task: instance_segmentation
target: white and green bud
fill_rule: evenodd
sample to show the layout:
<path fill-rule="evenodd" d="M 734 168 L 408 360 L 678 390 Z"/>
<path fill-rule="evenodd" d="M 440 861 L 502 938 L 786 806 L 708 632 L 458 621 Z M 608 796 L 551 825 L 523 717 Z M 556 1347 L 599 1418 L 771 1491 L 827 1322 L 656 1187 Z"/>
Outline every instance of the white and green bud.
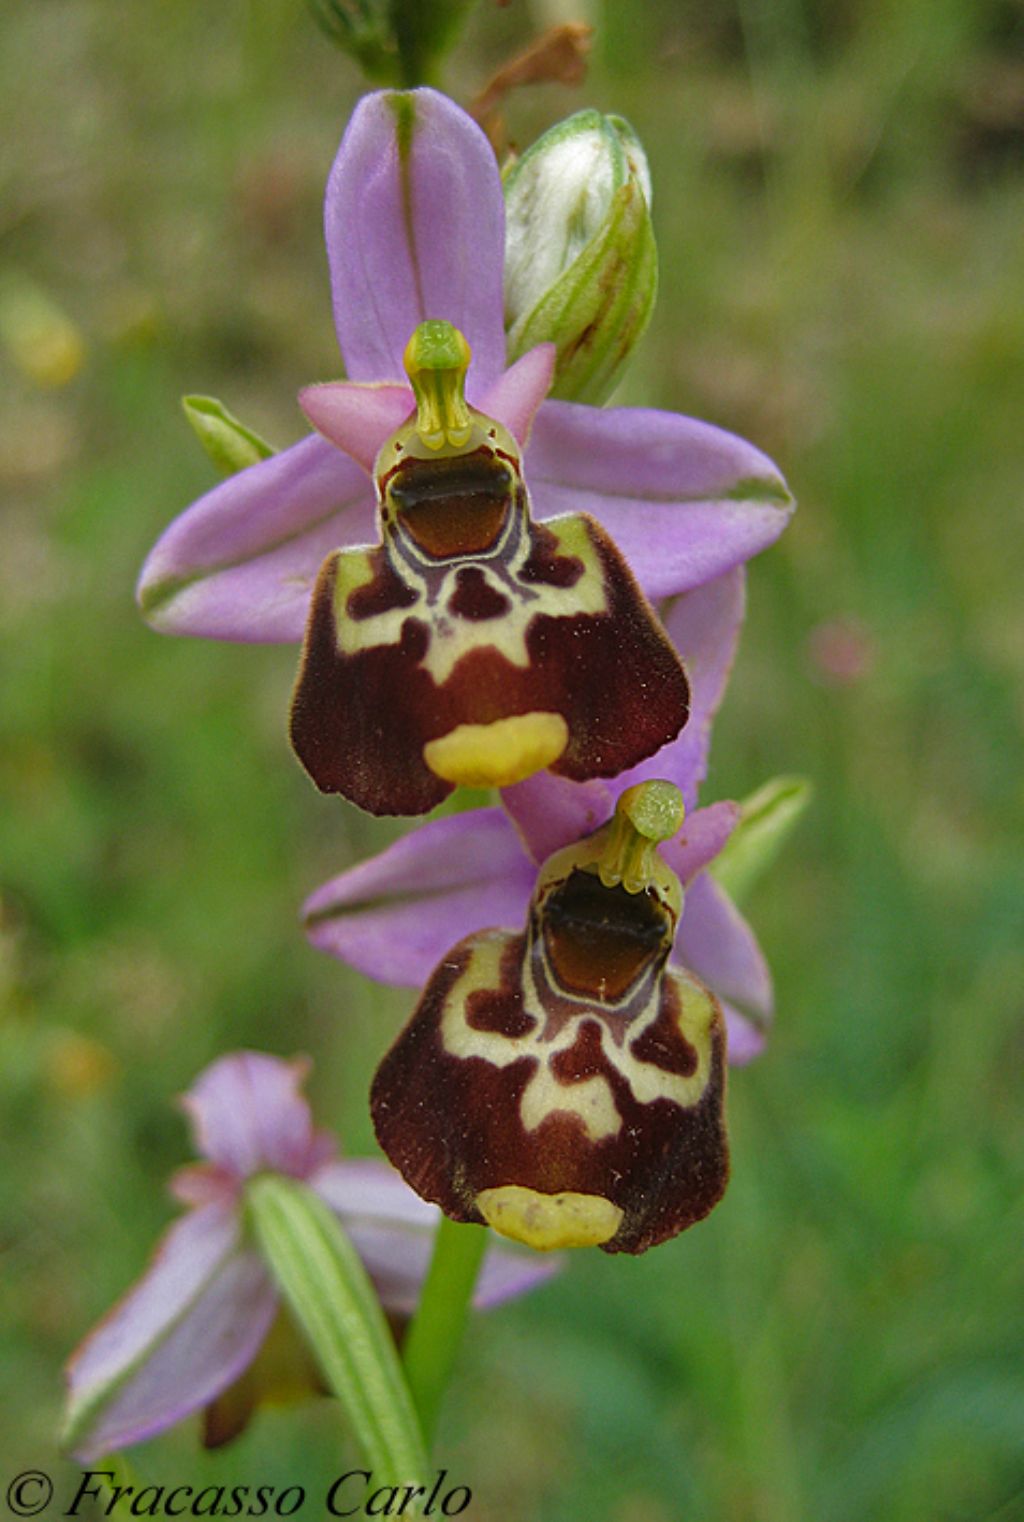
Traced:
<path fill-rule="evenodd" d="M 645 155 L 637 137 L 624 119 L 587 108 L 547 131 L 504 175 L 506 211 L 505 317 L 510 361 L 543 341 L 557 345 L 553 396 L 599 403 L 611 392 L 632 349 L 649 322 L 657 287 L 657 254 L 650 213 L 651 184 Z"/>

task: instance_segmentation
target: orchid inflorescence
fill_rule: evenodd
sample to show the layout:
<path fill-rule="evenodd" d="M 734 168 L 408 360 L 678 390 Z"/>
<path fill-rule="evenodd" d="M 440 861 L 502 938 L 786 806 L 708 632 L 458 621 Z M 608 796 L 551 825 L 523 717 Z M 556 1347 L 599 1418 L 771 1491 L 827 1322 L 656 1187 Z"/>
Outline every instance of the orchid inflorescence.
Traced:
<path fill-rule="evenodd" d="M 433 1207 L 536 1249 L 594 1245 L 638 1254 L 707 1215 L 726 1187 L 725 1068 L 761 1051 L 772 1011 L 771 979 L 754 935 L 726 890 L 728 861 L 748 823 L 740 804 L 698 805 L 714 716 L 730 672 L 745 606 L 745 562 L 781 534 L 793 505 L 778 470 L 751 445 L 715 427 L 667 412 L 582 404 L 609 386 L 650 314 L 655 275 L 646 162 L 627 124 L 584 111 L 535 145 L 505 181 L 479 128 L 444 95 L 427 89 L 367 96 L 350 121 L 327 185 L 325 220 L 336 326 L 347 379 L 309 387 L 300 398 L 315 433 L 277 454 L 215 403 L 193 404 L 193 421 L 228 477 L 169 526 L 147 559 L 138 588 L 143 614 L 161 631 L 243 641 L 303 641 L 289 727 L 297 756 L 317 786 L 377 815 L 426 815 L 461 785 L 501 789 L 492 805 L 434 817 L 315 892 L 304 909 L 309 940 L 376 980 L 423 988 L 417 1007 L 375 1075 L 370 1104 L 378 1138 L 391 1163 L 339 1163 L 295 1091 L 301 1070 L 252 1053 L 222 1060 L 200 1079 L 187 1102 L 208 1162 L 179 1176 L 175 1191 L 190 1207 L 147 1276 L 78 1353 L 71 1369 L 73 1440 L 84 1457 L 138 1438 L 202 1406 L 210 1442 L 232 1434 L 259 1393 L 261 1363 L 280 1301 L 245 1226 L 246 1181 L 265 1170 L 304 1182 L 344 1221 L 392 1313 L 409 1314 L 425 1267 L 422 1234 Z M 531 1259 L 490 1257 L 477 1298 L 483 1303 L 530 1287 L 540 1276 Z M 510 201 L 508 279 L 503 282 L 505 195 Z"/>

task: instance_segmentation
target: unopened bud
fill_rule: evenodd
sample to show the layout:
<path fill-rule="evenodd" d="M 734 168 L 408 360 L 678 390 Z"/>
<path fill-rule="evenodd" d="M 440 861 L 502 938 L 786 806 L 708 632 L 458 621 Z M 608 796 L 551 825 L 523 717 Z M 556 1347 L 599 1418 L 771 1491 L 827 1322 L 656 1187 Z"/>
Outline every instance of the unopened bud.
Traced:
<path fill-rule="evenodd" d="M 626 121 L 588 108 L 547 131 L 505 175 L 506 221 L 505 314 L 510 360 L 542 342 L 554 342 L 557 352 L 553 396 L 599 403 L 613 390 L 625 361 L 649 321 L 657 286 L 657 254 L 650 214 L 650 180 L 645 156 L 638 140 Z"/>

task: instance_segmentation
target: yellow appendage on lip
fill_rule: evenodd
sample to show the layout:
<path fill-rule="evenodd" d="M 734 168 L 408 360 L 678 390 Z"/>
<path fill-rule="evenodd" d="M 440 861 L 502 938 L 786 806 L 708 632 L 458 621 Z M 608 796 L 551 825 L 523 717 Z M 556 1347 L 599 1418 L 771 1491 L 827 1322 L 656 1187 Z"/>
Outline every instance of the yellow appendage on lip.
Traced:
<path fill-rule="evenodd" d="M 539 1250 L 549 1250 L 573 1247 L 597 1246 L 610 1240 L 618 1229 L 623 1217 L 622 1209 L 603 1197 L 569 1191 L 553 1194 L 545 1194 L 520 1185 L 507 1185 L 482 1191 L 476 1198 L 476 1205 L 487 1224 L 500 1234 Z"/>
<path fill-rule="evenodd" d="M 423 749 L 424 761 L 435 775 L 451 783 L 479 787 L 508 786 L 552 765 L 564 752 L 569 738 L 566 720 L 558 713 L 534 712 L 482 724 L 461 724 L 441 738 L 428 742 Z"/>

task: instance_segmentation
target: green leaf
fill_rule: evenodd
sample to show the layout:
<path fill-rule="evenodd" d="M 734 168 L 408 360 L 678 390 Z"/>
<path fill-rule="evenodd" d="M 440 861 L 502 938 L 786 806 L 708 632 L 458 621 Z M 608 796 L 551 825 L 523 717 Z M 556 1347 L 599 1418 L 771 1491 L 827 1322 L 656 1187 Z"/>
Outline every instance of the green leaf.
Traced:
<path fill-rule="evenodd" d="M 246 1189 L 247 1215 L 262 1252 L 329 1385 L 341 1402 L 377 1484 L 423 1486 L 428 1462 L 422 1435 L 393 1341 L 380 1304 L 358 1254 L 329 1208 L 306 1186 L 275 1174 L 254 1177 Z"/>
<path fill-rule="evenodd" d="M 273 447 L 234 417 L 217 398 L 198 395 L 190 395 L 182 398 L 182 405 L 188 420 L 212 462 L 223 475 L 229 476 L 275 454 Z"/>
<path fill-rule="evenodd" d="M 710 866 L 709 871 L 735 901 L 740 902 L 772 864 L 792 830 L 806 810 L 813 796 L 813 787 L 809 779 L 793 776 L 782 776 L 771 780 L 742 802 L 740 821 L 722 852 Z"/>

